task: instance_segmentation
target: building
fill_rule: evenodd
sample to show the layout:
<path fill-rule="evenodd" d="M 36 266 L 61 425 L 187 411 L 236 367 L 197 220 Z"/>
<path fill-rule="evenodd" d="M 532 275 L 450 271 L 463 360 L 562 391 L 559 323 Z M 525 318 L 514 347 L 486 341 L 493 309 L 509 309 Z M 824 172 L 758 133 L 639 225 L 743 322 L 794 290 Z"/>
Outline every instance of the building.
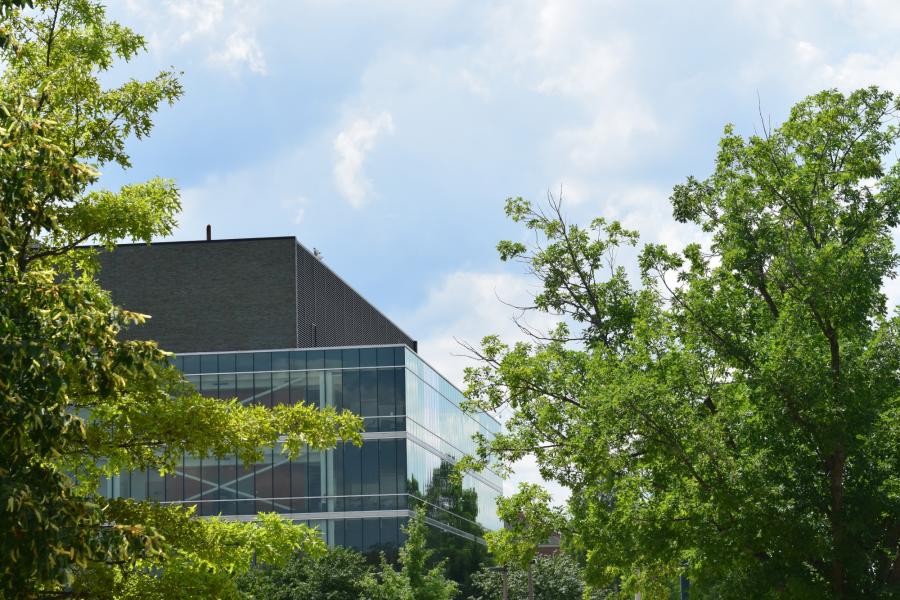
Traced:
<path fill-rule="evenodd" d="M 447 481 L 449 466 L 463 454 L 473 451 L 472 435 L 494 436 L 500 425 L 488 414 L 468 415 L 459 408 L 464 395 L 417 355 L 417 343 L 350 287 L 293 237 L 123 245 L 101 255 L 100 281 L 121 307 L 152 315 L 152 320 L 128 335 L 158 341 L 162 347 L 176 353 L 175 364 L 204 395 L 270 405 L 303 401 L 350 410 L 362 416 L 366 427 L 361 448 L 348 444 L 326 451 L 308 450 L 292 461 L 275 448 L 257 465 L 244 465 L 232 458 L 221 460 L 187 456 L 174 474 L 164 477 L 154 472 L 132 472 L 103 482 L 106 495 L 197 505 L 199 514 L 251 520 L 258 511 L 273 511 L 320 528 L 328 543 L 349 546 L 373 555 L 380 550 L 392 555 L 402 542 L 401 528 L 417 505 L 425 504 L 430 525 L 454 538 L 480 542 L 483 531 L 500 527 L 494 503 L 502 488 L 500 478 L 490 471 L 465 476 L 462 490 Z"/>

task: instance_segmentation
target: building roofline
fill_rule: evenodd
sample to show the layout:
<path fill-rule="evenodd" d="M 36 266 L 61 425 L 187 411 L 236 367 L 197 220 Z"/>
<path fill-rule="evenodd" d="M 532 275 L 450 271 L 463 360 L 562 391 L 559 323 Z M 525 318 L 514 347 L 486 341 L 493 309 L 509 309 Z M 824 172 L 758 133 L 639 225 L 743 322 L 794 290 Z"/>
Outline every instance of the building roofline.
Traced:
<path fill-rule="evenodd" d="M 317 259 L 321 264 L 325 268 L 341 282 L 371 306 L 402 334 L 417 344 L 417 340 L 398 325 L 389 317 L 385 314 L 372 302 L 355 288 L 351 285 L 332 269 L 325 262 L 320 259 L 294 236 L 295 243 L 311 256 Z"/>
<path fill-rule="evenodd" d="M 226 239 L 170 241 L 134 242 L 116 243 L 116 247 L 121 246 L 143 246 L 189 244 L 204 244 L 222 242 L 241 242 L 283 240 L 293 240 L 301 248 L 311 256 L 317 258 L 313 252 L 303 244 L 293 235 L 286 236 L 268 236 L 244 238 L 226 238 Z M 341 282 L 360 297 L 401 333 L 409 339 L 415 341 L 415 338 L 398 325 L 372 302 L 332 269 L 322 260 L 318 259 L 321 264 L 325 268 Z M 89 248 L 105 248 L 101 244 L 81 246 Z"/>
<path fill-rule="evenodd" d="M 145 242 L 141 241 L 137 242 L 117 242 L 114 246 L 151 246 L 160 245 L 193 244 L 227 242 L 258 241 L 273 240 L 283 240 L 292 239 L 297 240 L 296 236 L 258 236 L 260 237 L 236 238 L 221 238 L 208 240 L 204 239 L 196 240 L 179 240 L 159 241 Z M 88 244 L 80 247 L 93 248 L 104 248 L 105 246 L 101 244 Z"/>

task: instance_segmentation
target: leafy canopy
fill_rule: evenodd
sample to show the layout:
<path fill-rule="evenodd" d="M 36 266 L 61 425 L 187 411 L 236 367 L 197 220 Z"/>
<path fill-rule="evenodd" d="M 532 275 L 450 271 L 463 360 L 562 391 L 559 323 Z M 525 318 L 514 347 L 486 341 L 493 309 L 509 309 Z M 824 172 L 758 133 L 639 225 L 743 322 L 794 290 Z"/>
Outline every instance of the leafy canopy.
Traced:
<path fill-rule="evenodd" d="M 595 592 L 584 595 L 585 588 L 582 569 L 578 562 L 565 554 L 558 553 L 550 556 L 538 556 L 532 566 L 533 591 L 535 600 L 596 600 L 609 597 L 606 592 Z M 473 577 L 476 591 L 470 596 L 470 600 L 503 600 L 503 582 L 504 574 L 496 569 L 482 568 Z M 508 598 L 528 598 L 528 573 L 526 568 L 511 566 L 506 574 Z"/>
<path fill-rule="evenodd" d="M 500 242 L 501 259 L 521 261 L 543 286 L 534 303 L 538 310 L 558 315 L 562 324 L 547 336 L 512 345 L 492 336 L 474 350 L 484 362 L 467 373 L 471 409 L 492 410 L 506 404 L 513 410 L 505 433 L 481 444 L 480 462 L 492 455 L 507 464 L 529 454 L 536 456 L 542 475 L 572 489 L 565 536 L 573 551 L 586 556 L 588 581 L 599 586 L 619 582 L 624 593 L 663 593 L 680 572 L 692 580 L 692 593 L 726 598 L 767 597 L 814 598 L 887 597 L 900 592 L 900 316 L 887 304 L 882 286 L 895 275 L 898 259 L 891 236 L 900 212 L 900 166 L 888 164 L 898 137 L 896 96 L 870 87 L 846 95 L 829 89 L 799 102 L 782 125 L 745 138 L 726 126 L 711 176 L 677 185 L 670 198 L 676 220 L 701 226 L 711 240 L 707 248 L 693 243 L 679 252 L 651 243 L 640 252 L 638 283 L 614 259 L 619 247 L 636 245 L 638 235 L 599 218 L 585 227 L 567 222 L 554 198 L 546 210 L 520 198 L 507 201 L 507 215 L 540 238 L 537 246 Z M 523 490 L 517 502 L 542 504 L 536 490 Z"/>
<path fill-rule="evenodd" d="M 414 512 L 405 531 L 408 538 L 400 549 L 399 570 L 390 564 L 383 553 L 376 574 L 360 552 L 351 549 L 336 547 L 319 554 L 295 553 L 286 564 L 279 566 L 266 565 L 249 571 L 239 579 L 239 587 L 246 597 L 270 600 L 310 600 L 324 598 L 335 600 L 447 600 L 456 597 L 457 585 L 444 577 L 444 562 L 431 566 L 434 550 L 428 547 L 428 534 L 424 508 Z"/>
<path fill-rule="evenodd" d="M 520 483 L 517 493 L 509 497 L 500 497 L 497 501 L 497 515 L 507 526 L 498 530 L 486 532 L 485 537 L 490 551 L 498 563 L 505 566 L 512 565 L 525 570 L 537 555 L 537 548 L 565 527 L 565 518 L 561 510 L 552 506 L 550 494 L 537 484 Z"/>
<path fill-rule="evenodd" d="M 124 511 L 96 495 L 98 478 L 125 469 L 171 470 L 182 453 L 219 456 L 235 454 L 247 463 L 259 459 L 262 446 L 271 446 L 283 435 L 286 452 L 297 453 L 304 445 L 326 449 L 342 439 L 360 443 L 361 421 L 354 415 L 300 405 L 269 410 L 200 397 L 167 362 L 169 355 L 150 342 L 124 341 L 122 333 L 147 318 L 115 306 L 94 279 L 93 251 L 80 246 L 89 240 L 106 247 L 123 238 L 145 241 L 171 233 L 180 204 L 175 183 L 161 179 L 128 185 L 115 192 L 100 187 L 100 170 L 105 164 L 131 165 L 125 142 L 149 135 L 157 108 L 175 102 L 183 92 L 175 72 L 164 71 L 148 81 L 131 80 L 108 88 L 103 82 L 116 62 L 130 60 L 145 47 L 142 36 L 106 18 L 102 5 L 90 0 L 4 1 L 0 15 L 0 366 L 0 552 L 0 595 L 33 596 L 38 589 L 70 584 L 75 571 L 161 558 L 173 569 L 172 553 L 188 542 L 162 533 L 164 519 L 147 507 Z M 299 528 L 289 535 L 307 537 Z M 143 561 L 134 568 L 151 568 Z"/>
<path fill-rule="evenodd" d="M 198 598 L 242 599 L 247 597 L 239 587 L 239 581 L 255 568 L 276 569 L 284 566 L 292 555 L 301 553 L 306 561 L 314 561 L 325 555 L 327 548 L 316 529 L 294 525 L 273 513 L 259 515 L 255 524 L 221 520 L 215 517 L 199 519 L 194 516 L 194 507 L 167 507 L 154 503 L 115 499 L 106 508 L 107 515 L 117 520 L 124 519 L 152 528 L 166 540 L 161 552 L 150 554 L 134 554 L 124 561 L 112 565 L 95 563 L 78 573 L 72 591 L 76 596 L 125 600 L 165 600 L 179 598 Z"/>
<path fill-rule="evenodd" d="M 457 592 L 457 583 L 444 577 L 444 560 L 434 566 L 430 566 L 434 550 L 428 547 L 427 538 L 426 510 L 420 506 L 413 514 L 404 530 L 407 536 L 406 541 L 400 550 L 399 562 L 401 569 L 397 570 L 387 562 L 382 553 L 379 577 L 369 577 L 363 597 L 369 600 L 451 600 Z"/>
<path fill-rule="evenodd" d="M 366 587 L 366 582 L 371 570 L 363 555 L 355 550 L 337 546 L 318 556 L 301 553 L 294 553 L 287 563 L 280 567 L 267 566 L 251 570 L 239 579 L 239 588 L 247 597 L 269 600 L 317 600 L 324 597 L 330 600 L 360 600 Z"/>
<path fill-rule="evenodd" d="M 465 486 L 462 475 L 453 464 L 444 460 L 432 472 L 429 478 L 430 483 L 424 491 L 420 489 L 419 482 L 413 477 L 408 480 L 407 489 L 411 496 L 420 497 L 423 506 L 432 511 L 432 515 L 449 522 L 453 527 L 476 538 L 484 538 L 485 529 L 478 524 L 478 496 L 475 489 Z M 425 529 L 427 534 L 427 546 L 434 551 L 429 563 L 444 561 L 446 576 L 458 584 L 458 594 L 465 598 L 471 591 L 471 577 L 480 567 L 489 560 L 488 551 L 484 543 L 445 531 L 437 527 L 430 527 Z"/>

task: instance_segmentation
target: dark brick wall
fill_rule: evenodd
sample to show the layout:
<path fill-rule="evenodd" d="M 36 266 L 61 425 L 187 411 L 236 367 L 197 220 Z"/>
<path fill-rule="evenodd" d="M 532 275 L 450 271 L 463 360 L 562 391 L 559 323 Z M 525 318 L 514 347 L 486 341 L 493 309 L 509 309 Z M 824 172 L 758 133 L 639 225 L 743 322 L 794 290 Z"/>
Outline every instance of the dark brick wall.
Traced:
<path fill-rule="evenodd" d="M 416 350 L 416 343 L 292 237 L 121 245 L 113 251 L 100 253 L 100 280 L 103 287 L 111 291 L 115 302 L 126 309 L 152 315 L 146 324 L 127 331 L 131 339 L 156 339 L 164 349 L 179 353 L 190 352 L 388 344 L 402 343 Z"/>
<path fill-rule="evenodd" d="M 154 339 L 165 349 L 176 352 L 242 350 L 296 347 L 296 329 L 295 238 L 278 238 L 125 245 L 101 254 L 101 285 L 112 292 L 114 302 L 127 309 L 153 316 L 144 326 L 132 328 L 127 335 L 134 339 Z"/>

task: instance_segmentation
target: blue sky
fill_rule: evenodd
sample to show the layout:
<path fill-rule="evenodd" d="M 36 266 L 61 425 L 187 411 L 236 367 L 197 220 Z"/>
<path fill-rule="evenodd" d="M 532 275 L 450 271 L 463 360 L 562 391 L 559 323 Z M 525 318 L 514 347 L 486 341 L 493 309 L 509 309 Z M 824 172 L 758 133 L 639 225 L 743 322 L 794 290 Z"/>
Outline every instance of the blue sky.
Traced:
<path fill-rule="evenodd" d="M 216 238 L 291 235 L 322 252 L 328 264 L 419 341 L 421 354 L 452 380 L 459 381 L 464 363 L 454 337 L 474 341 L 491 332 L 516 337 L 510 310 L 497 300 L 522 301 L 535 286 L 518 268 L 500 265 L 494 247 L 499 239 L 523 236 L 503 215 L 504 198 L 521 195 L 535 200 L 562 189 L 566 209 L 575 220 L 601 216 L 618 219 L 641 232 L 643 240 L 680 245 L 698 239 L 698 232 L 672 221 L 667 198 L 672 187 L 689 175 L 708 175 L 723 125 L 731 121 L 744 134 L 758 128 L 760 111 L 777 124 L 796 100 L 829 86 L 847 90 L 874 83 L 900 92 L 900 3 L 892 0 L 810 0 L 662 2 L 552 0 L 436 1 L 111 0 L 110 14 L 148 37 L 149 53 L 108 75 L 111 80 L 147 76 L 164 67 L 184 71 L 185 99 L 159 113 L 153 136 L 132 146 L 133 168 L 125 173 L 109 170 L 105 182 L 109 186 L 159 175 L 177 180 L 185 207 L 175 239 L 201 239 L 209 222 Z M 524 463 L 513 481 L 538 477 L 532 464 Z"/>

